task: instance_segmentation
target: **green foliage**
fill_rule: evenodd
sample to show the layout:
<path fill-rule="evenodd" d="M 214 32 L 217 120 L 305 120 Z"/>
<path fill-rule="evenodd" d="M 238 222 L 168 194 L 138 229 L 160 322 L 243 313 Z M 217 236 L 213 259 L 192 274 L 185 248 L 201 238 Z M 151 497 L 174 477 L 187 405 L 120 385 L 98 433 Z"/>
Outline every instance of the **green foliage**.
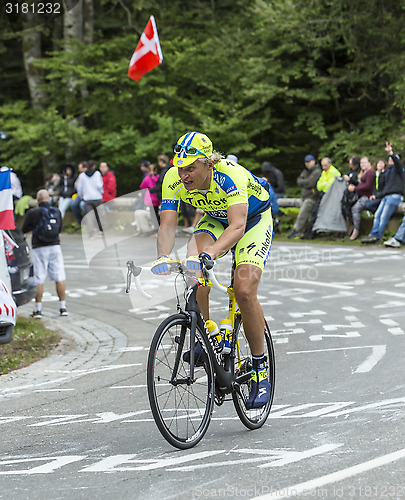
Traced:
<path fill-rule="evenodd" d="M 95 41 L 87 46 L 76 40 L 65 50 L 63 40 L 52 40 L 52 26 L 42 28 L 43 45 L 48 51 L 33 64 L 45 75 L 43 88 L 46 94 L 40 109 L 32 109 L 24 79 L 20 36 L 10 34 L 5 25 L 0 40 L 0 71 L 8 75 L 0 84 L 0 120 L 9 138 L 1 146 L 1 160 L 20 171 L 33 174 L 41 182 L 42 162 L 53 154 L 60 163 L 91 158 L 108 161 L 117 175 L 120 195 L 138 188 L 140 180 L 137 164 L 146 157 L 153 162 L 160 153 L 171 154 L 174 141 L 187 130 L 202 130 L 213 139 L 215 149 L 239 156 L 241 163 L 251 169 L 257 169 L 262 161 L 270 160 L 284 170 L 287 181 L 293 185 L 307 153 L 332 156 L 335 165 L 344 170 L 349 156 L 368 154 L 372 157 L 384 155 L 384 140 L 393 140 L 398 151 L 405 147 L 405 136 L 401 131 L 404 124 L 405 90 L 405 37 L 402 24 L 405 0 L 360 0 L 352 3 L 347 0 L 220 0 L 187 2 L 187 8 L 178 0 L 144 0 L 123 5 L 109 0 L 95 0 Z M 129 60 L 150 14 L 155 14 L 165 62 L 136 83 L 127 77 Z M 12 62 L 4 54 L 14 54 Z"/>

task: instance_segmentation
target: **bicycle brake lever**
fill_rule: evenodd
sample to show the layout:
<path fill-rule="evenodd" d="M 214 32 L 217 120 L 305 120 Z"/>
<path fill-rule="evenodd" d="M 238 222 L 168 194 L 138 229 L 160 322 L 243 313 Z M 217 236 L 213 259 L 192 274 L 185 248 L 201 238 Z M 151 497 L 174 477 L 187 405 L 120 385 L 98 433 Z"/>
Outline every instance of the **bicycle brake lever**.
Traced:
<path fill-rule="evenodd" d="M 133 262 L 131 261 L 129 261 L 125 264 L 127 264 L 127 272 L 126 289 L 126 293 L 128 293 L 130 292 L 131 284 L 131 279 Z"/>

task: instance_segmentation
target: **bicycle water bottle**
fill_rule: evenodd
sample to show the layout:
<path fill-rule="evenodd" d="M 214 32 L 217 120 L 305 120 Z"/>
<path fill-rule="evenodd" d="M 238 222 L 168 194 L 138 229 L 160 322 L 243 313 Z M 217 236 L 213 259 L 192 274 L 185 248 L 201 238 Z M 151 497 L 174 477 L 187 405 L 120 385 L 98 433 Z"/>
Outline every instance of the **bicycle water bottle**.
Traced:
<path fill-rule="evenodd" d="M 219 328 L 215 322 L 211 320 L 207 320 L 205 323 L 207 328 L 210 339 L 213 345 L 214 349 L 219 354 L 222 350 L 221 340 L 222 340 Z"/>
<path fill-rule="evenodd" d="M 221 353 L 224 354 L 229 354 L 231 351 L 230 340 L 232 329 L 232 325 L 230 319 L 227 317 L 220 321 L 219 330 L 220 328 L 221 344 L 222 348 Z"/>

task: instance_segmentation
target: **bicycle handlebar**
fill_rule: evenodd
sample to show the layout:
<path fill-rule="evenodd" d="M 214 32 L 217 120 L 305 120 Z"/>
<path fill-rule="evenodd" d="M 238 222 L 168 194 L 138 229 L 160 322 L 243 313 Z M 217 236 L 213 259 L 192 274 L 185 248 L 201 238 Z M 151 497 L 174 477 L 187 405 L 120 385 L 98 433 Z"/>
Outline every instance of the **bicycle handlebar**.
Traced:
<path fill-rule="evenodd" d="M 228 288 L 225 286 L 219 283 L 215 275 L 214 269 L 215 261 L 211 260 L 207 262 L 204 262 L 205 268 L 208 278 L 211 282 L 214 288 L 226 294 L 228 292 Z"/>
<path fill-rule="evenodd" d="M 137 290 L 142 296 L 148 300 L 149 300 L 153 297 L 146 292 L 143 288 L 140 276 L 142 272 L 142 267 L 136 266 L 132 260 L 126 262 L 127 268 L 127 276 L 126 293 L 130 293 L 131 281 L 132 275 L 134 278 L 135 286 Z M 200 258 L 203 271 L 206 279 L 210 281 L 215 289 L 224 293 L 228 293 L 228 288 L 225 286 L 219 283 L 215 275 L 214 269 L 215 261 L 202 258 Z M 176 265 L 172 268 L 178 272 L 184 270 L 183 266 Z"/>
<path fill-rule="evenodd" d="M 126 293 L 129 293 L 131 285 L 131 277 L 134 276 L 135 286 L 138 291 L 142 296 L 148 300 L 149 300 L 153 297 L 143 290 L 141 279 L 140 281 L 140 275 L 142 271 L 141 267 L 135 265 L 133 261 L 127 261 L 126 266 L 127 264 L 127 280 Z"/>

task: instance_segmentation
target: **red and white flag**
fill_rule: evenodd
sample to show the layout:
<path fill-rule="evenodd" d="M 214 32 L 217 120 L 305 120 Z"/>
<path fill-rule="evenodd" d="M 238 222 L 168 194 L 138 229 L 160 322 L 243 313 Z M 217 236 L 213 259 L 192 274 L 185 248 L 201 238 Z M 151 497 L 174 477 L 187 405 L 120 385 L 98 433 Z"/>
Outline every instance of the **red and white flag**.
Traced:
<path fill-rule="evenodd" d="M 4 230 L 11 229 L 15 229 L 14 217 L 13 204 L 13 199 L 11 190 L 10 169 L 5 169 L 0 171 L 0 229 Z"/>
<path fill-rule="evenodd" d="M 135 51 L 131 59 L 128 72 L 128 77 L 136 81 L 140 80 L 145 74 L 157 66 L 162 63 L 163 57 L 155 21 L 154 16 L 150 16 L 150 18 L 143 33 L 142 34 Z"/>

